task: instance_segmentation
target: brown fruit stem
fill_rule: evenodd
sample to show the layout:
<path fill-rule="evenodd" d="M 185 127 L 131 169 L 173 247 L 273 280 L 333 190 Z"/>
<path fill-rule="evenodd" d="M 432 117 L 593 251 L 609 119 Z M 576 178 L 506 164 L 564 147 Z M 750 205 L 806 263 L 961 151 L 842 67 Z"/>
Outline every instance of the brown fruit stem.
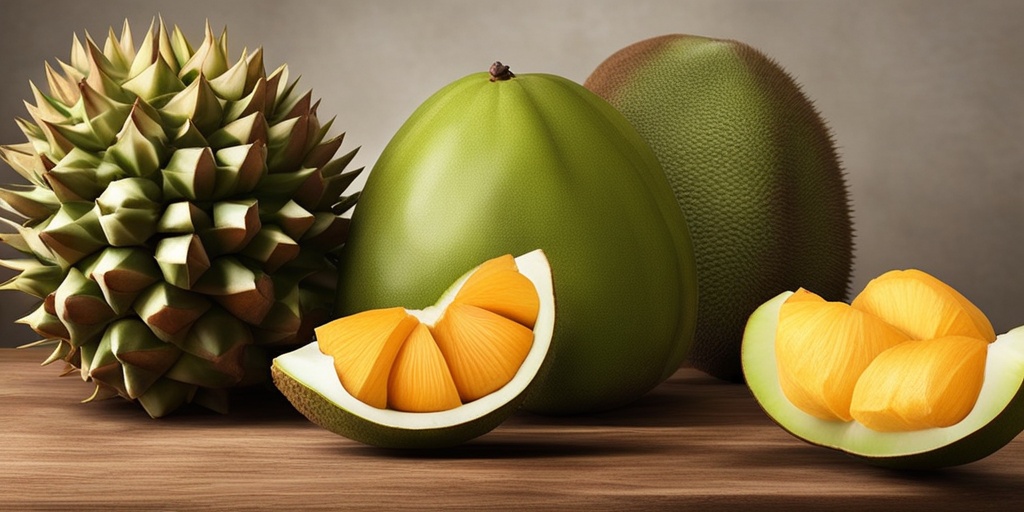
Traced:
<path fill-rule="evenodd" d="M 495 61 L 489 69 L 490 77 L 490 81 L 493 82 L 500 80 L 508 80 L 515 77 L 514 72 L 513 74 L 508 66 L 503 64 L 499 61 Z"/>

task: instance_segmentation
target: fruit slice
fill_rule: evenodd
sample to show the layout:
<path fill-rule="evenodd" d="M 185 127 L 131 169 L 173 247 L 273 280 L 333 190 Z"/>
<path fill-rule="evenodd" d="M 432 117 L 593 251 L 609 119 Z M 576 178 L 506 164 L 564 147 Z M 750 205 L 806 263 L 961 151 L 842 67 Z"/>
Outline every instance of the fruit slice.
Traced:
<path fill-rule="evenodd" d="M 927 273 L 915 269 L 890 271 L 870 281 L 863 291 L 852 302 L 853 307 L 875 315 L 917 339 L 929 339 L 952 335 L 970 336 L 992 342 L 997 337 L 987 317 L 973 304 L 956 290 Z"/>
<path fill-rule="evenodd" d="M 386 408 L 389 376 L 397 355 L 407 338 L 418 325 L 418 321 L 401 307 L 379 310 L 372 310 L 340 319 L 319 328 L 316 332 L 322 351 L 334 355 L 334 366 L 344 388 L 359 400 L 379 408 Z"/>
<path fill-rule="evenodd" d="M 790 307 L 811 303 L 804 293 L 784 292 L 759 307 L 748 320 L 742 346 L 742 362 L 746 380 L 756 400 L 772 419 L 795 436 L 810 443 L 846 452 L 875 465 L 899 468 L 926 469 L 974 462 L 998 450 L 1024 429 L 1024 326 L 999 336 L 992 342 L 979 337 L 954 335 L 931 339 L 911 339 L 879 352 L 857 377 L 848 411 L 852 421 L 822 419 L 800 405 L 800 397 L 791 397 L 784 388 L 785 360 L 778 357 L 780 337 L 787 336 L 784 326 Z M 963 298 L 958 307 L 896 308 L 882 300 L 883 307 L 876 309 L 891 318 L 894 311 L 905 320 L 904 329 L 918 333 L 942 332 L 920 328 L 942 324 L 949 319 L 933 318 L 943 312 L 957 318 L 974 307 Z M 823 366 L 842 365 L 842 361 L 831 361 Z M 984 319 L 980 311 L 967 316 Z M 905 291 L 893 293 L 892 297 L 907 296 Z M 840 327 L 832 335 L 845 336 Z"/>
<path fill-rule="evenodd" d="M 465 402 L 475 400 L 498 389 L 510 380 L 528 353 L 533 341 L 533 334 L 531 329 L 499 315 L 472 305 L 460 303 L 457 297 L 455 302 L 447 308 L 434 327 L 433 334 L 450 369 L 461 399 Z"/>
<path fill-rule="evenodd" d="M 975 405 L 984 381 L 985 358 L 988 343 L 979 339 L 960 336 L 951 336 L 938 339 L 903 343 L 881 353 L 867 368 L 858 380 L 852 396 L 850 411 L 853 419 L 875 431 L 900 431 L 919 430 L 923 427 L 948 427 L 956 424 L 968 415 Z"/>
<path fill-rule="evenodd" d="M 907 335 L 874 316 L 855 309 L 844 303 L 811 300 L 799 296 L 797 301 L 784 303 L 781 308 L 775 351 L 778 363 L 780 383 L 787 397 L 804 411 L 821 419 L 851 421 L 850 404 L 858 378 L 880 353 L 909 339 Z"/>
<path fill-rule="evenodd" d="M 490 431 L 512 414 L 527 396 L 526 392 L 550 356 L 555 307 L 550 267 L 543 251 L 537 250 L 516 258 L 503 257 L 488 261 L 456 281 L 435 305 L 417 311 L 397 307 L 360 313 L 333 321 L 316 329 L 318 341 L 274 359 L 271 371 L 276 385 L 300 412 L 326 429 L 364 443 L 391 448 L 437 448 L 458 444 Z"/>

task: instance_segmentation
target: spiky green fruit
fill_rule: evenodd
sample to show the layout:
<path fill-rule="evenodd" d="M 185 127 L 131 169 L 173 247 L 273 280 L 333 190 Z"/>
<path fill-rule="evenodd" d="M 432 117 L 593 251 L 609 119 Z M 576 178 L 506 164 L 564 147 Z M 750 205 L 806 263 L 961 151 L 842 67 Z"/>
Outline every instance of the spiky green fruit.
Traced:
<path fill-rule="evenodd" d="M 37 296 L 42 304 L 22 320 L 56 348 L 46 363 L 64 360 L 97 386 L 93 398 L 119 395 L 138 402 L 155 418 L 191 401 L 221 411 L 229 388 L 268 378 L 270 355 L 312 339 L 312 331 L 333 309 L 336 255 L 347 235 L 348 219 L 341 216 L 354 205 L 356 196 L 341 196 L 361 169 L 344 173 L 356 150 L 334 159 L 344 134 L 327 138 L 332 122 L 320 123 L 310 92 L 300 93 L 284 65 L 267 75 L 261 48 L 232 62 L 227 53 L 226 31 L 217 38 L 208 25 L 202 45 L 194 49 L 177 27 L 170 31 L 162 23 L 152 24 L 136 49 L 127 21 L 119 38 L 112 29 L 102 48 L 90 37 L 74 39 L 70 62 L 46 67 L 48 94 L 32 85 L 35 104 L 26 104 L 32 120 L 17 121 L 29 141 L 0 147 L 0 157 L 29 182 L 0 189 L 0 205 L 18 220 L 2 219 L 16 231 L 1 236 L 3 241 L 28 257 L 0 262 L 20 273 L 1 286 Z"/>
<path fill-rule="evenodd" d="M 844 176 L 828 128 L 814 106 L 790 75 L 763 53 L 741 42 L 686 35 L 667 35 L 644 40 L 620 50 L 601 63 L 584 85 L 620 110 L 652 147 L 667 175 L 691 229 L 697 266 L 699 301 L 696 334 L 690 358 L 695 367 L 723 379 L 741 381 L 740 348 L 745 321 L 758 306 L 782 290 L 803 286 L 815 290 L 830 301 L 845 298 L 851 275 L 853 243 L 852 222 Z"/>

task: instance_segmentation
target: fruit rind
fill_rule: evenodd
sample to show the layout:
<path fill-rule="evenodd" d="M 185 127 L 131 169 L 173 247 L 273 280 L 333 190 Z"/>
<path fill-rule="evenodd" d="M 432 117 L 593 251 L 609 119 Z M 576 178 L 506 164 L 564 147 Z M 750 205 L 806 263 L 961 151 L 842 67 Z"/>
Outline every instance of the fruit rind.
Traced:
<path fill-rule="evenodd" d="M 550 351 L 555 321 L 554 290 L 549 266 L 543 252 L 536 250 L 515 259 L 520 271 L 534 283 L 541 301 L 541 305 L 534 331 L 534 343 L 523 364 L 509 383 L 491 394 L 447 411 L 416 413 L 374 408 L 352 397 L 341 385 L 333 365 L 333 358 L 320 352 L 316 342 L 275 358 L 271 370 L 274 382 L 297 409 L 315 423 L 326 429 L 357 441 L 384 448 L 439 448 L 457 445 L 492 430 L 512 414 L 525 398 L 530 386 L 551 360 Z M 468 272 L 450 288 L 435 305 L 421 312 L 410 311 L 427 323 L 448 305 L 468 276 Z"/>
<path fill-rule="evenodd" d="M 743 337 L 742 358 L 745 377 L 753 396 L 771 419 L 793 435 L 807 442 L 847 453 L 873 465 L 902 469 L 930 469 L 965 464 L 984 458 L 999 449 L 1024 430 L 1024 327 L 1019 327 L 999 336 L 989 347 L 986 364 L 985 379 L 975 407 L 963 421 L 950 427 L 903 432 L 874 432 L 855 422 L 831 422 L 818 419 L 799 410 L 786 399 L 779 386 L 774 354 L 774 333 L 778 323 L 779 308 L 793 292 L 783 292 L 757 309 L 750 317 Z"/>

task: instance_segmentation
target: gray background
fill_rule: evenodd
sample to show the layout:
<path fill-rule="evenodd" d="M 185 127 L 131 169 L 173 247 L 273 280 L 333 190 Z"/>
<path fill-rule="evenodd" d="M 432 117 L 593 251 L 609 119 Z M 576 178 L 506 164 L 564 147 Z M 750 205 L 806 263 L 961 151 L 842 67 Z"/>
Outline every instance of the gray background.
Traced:
<path fill-rule="evenodd" d="M 872 277 L 892 268 L 919 267 L 954 285 L 987 313 L 1000 333 L 1024 322 L 1024 53 L 1024 1 L 543 1 L 331 2 L 252 0 L 246 1 L 103 2 L 3 0 L 0 11 L 0 143 L 23 142 L 13 118 L 26 115 L 21 101 L 30 97 L 28 80 L 45 85 L 42 61 L 68 58 L 72 33 L 87 30 L 98 40 L 127 17 L 138 35 L 156 14 L 179 26 L 196 45 L 207 17 L 217 31 L 228 25 L 231 55 L 262 45 L 270 68 L 286 62 L 323 101 L 320 112 L 324 117 L 337 116 L 336 129 L 347 131 L 346 147 L 363 146 L 355 165 L 370 167 L 392 135 L 418 104 L 445 84 L 501 59 L 518 72 L 550 72 L 581 82 L 607 55 L 635 41 L 667 33 L 689 33 L 742 40 L 773 56 L 796 77 L 830 123 L 847 169 L 857 228 L 854 292 Z M 29 328 L 11 323 L 29 310 L 31 302 L 16 292 L 0 293 L 0 346 L 12 346 L 36 339 Z M 1 183 L 21 180 L 3 165 Z"/>

